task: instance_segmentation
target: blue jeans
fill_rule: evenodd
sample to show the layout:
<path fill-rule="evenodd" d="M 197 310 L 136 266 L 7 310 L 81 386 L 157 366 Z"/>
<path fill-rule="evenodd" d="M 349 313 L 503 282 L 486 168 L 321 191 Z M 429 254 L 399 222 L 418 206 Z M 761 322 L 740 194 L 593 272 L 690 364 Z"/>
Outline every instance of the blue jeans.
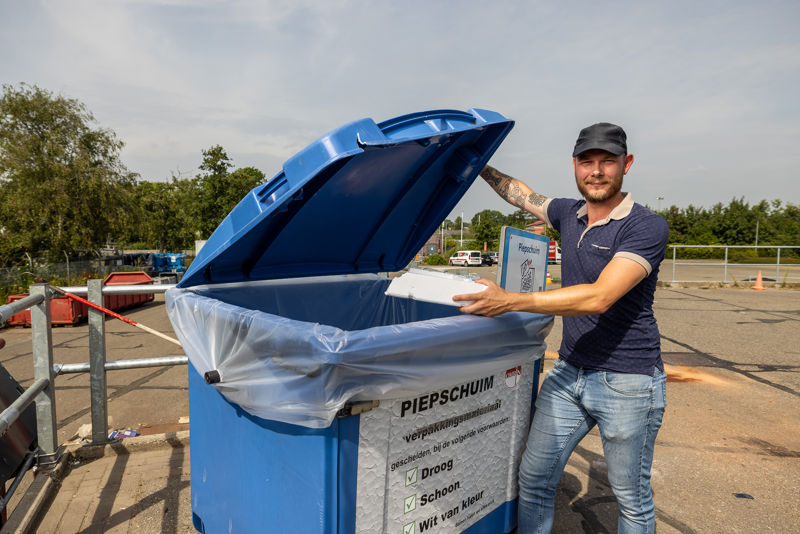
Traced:
<path fill-rule="evenodd" d="M 656 368 L 654 376 L 581 369 L 558 359 L 544 381 L 536 401 L 536 408 L 525 450 L 521 460 L 519 476 L 519 534 L 547 534 L 552 529 L 556 488 L 569 457 L 582 438 L 597 424 L 600 431 L 609 480 L 619 508 L 618 533 L 653 533 L 655 529 L 655 514 L 650 483 L 650 474 L 654 445 L 666 404 L 666 375 Z"/>

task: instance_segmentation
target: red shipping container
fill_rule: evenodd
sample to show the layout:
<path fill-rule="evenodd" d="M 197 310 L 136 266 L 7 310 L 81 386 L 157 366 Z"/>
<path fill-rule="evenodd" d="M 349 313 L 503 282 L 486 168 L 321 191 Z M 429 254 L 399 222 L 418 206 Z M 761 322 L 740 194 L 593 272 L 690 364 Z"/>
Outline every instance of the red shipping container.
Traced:
<path fill-rule="evenodd" d="M 104 295 L 104 306 L 113 311 L 118 311 L 136 307 L 154 300 L 154 293 L 146 293 L 144 294 L 110 295 Z M 147 273 L 139 271 L 134 271 L 130 272 L 115 272 L 108 275 L 103 282 L 104 286 L 125 285 L 153 284 L 153 280 Z"/>
<path fill-rule="evenodd" d="M 50 307 L 51 311 L 51 324 L 56 325 L 73 325 L 85 320 L 88 316 L 88 306 L 84 304 L 62 296 L 52 298 Z M 19 326 L 30 326 L 31 322 L 31 315 L 29 309 L 12 316 L 8 321 L 8 325 Z M 12 302 L 28 296 L 28 294 L 9 295 L 7 302 Z"/>
<path fill-rule="evenodd" d="M 84 304 L 63 296 L 54 296 L 51 301 L 51 325 L 74 325 L 88 318 L 88 306 Z M 144 294 L 122 295 L 104 295 L 104 307 L 113 311 L 120 311 L 138 306 L 154 300 L 154 292 Z M 108 275 L 104 281 L 104 286 L 123 285 L 153 284 L 152 278 L 144 272 L 116 272 Z M 30 309 L 24 311 L 14 315 L 7 321 L 10 326 L 31 326 Z M 9 295 L 7 302 L 12 302 L 28 296 L 28 294 Z"/>

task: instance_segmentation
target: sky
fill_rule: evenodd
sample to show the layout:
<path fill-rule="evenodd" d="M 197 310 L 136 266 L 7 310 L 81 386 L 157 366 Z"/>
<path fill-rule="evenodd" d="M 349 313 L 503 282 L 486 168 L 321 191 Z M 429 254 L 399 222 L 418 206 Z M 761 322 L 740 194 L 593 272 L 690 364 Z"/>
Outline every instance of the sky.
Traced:
<path fill-rule="evenodd" d="M 576 197 L 571 154 L 579 129 L 595 122 L 612 122 L 624 126 L 635 162 L 623 185 L 636 201 L 654 208 L 704 206 L 742 197 L 752 204 L 764 199 L 800 203 L 800 180 L 795 173 L 800 149 L 800 2 L 727 0 L 651 2 L 529 1 L 235 1 L 189 0 L 25 1 L 0 0 L 0 84 L 28 83 L 80 101 L 95 115 L 97 126 L 112 129 L 125 144 L 121 156 L 125 165 L 144 179 L 160 181 L 197 174 L 203 150 L 219 143 L 238 167 L 253 166 L 273 177 L 289 157 L 330 130 L 368 116 L 377 122 L 408 113 L 434 109 L 490 108 L 517 122 L 490 164 L 526 183 L 548 197 Z M 478 179 L 452 213 L 468 218 L 481 209 L 515 211 Z"/>

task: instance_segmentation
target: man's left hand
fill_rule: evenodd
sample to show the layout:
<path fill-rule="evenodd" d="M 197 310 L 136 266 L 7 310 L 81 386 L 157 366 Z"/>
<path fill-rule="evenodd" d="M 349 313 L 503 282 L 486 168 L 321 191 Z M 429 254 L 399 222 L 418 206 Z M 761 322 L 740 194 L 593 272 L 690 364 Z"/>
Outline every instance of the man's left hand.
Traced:
<path fill-rule="evenodd" d="M 473 303 L 459 308 L 462 313 L 467 313 L 486 316 L 495 316 L 511 310 L 510 298 L 512 294 L 506 291 L 493 282 L 489 280 L 481 278 L 474 282 L 487 286 L 485 290 L 478 293 L 457 295 L 453 297 L 453 301 L 473 301 Z"/>

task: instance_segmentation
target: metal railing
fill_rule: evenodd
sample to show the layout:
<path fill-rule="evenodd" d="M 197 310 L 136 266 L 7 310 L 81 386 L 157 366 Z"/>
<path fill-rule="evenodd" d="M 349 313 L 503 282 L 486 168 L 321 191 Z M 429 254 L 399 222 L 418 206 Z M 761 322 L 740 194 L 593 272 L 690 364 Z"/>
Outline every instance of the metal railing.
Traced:
<path fill-rule="evenodd" d="M 53 346 L 50 304 L 54 291 L 48 284 L 32 284 L 28 297 L 0 306 L 0 324 L 4 323 L 12 316 L 27 309 L 31 310 L 31 332 L 33 352 L 34 382 L 13 403 L 0 414 L 0 438 L 33 402 L 36 407 L 36 422 L 39 448 L 36 460 L 40 468 L 52 468 L 60 458 L 61 452 L 57 442 L 55 378 L 63 374 L 89 372 L 92 433 L 91 444 L 108 443 L 106 372 L 112 370 L 144 368 L 162 366 L 186 365 L 187 356 L 172 356 L 110 361 L 106 361 L 105 318 L 103 313 L 90 307 L 88 311 L 89 331 L 89 361 L 84 363 L 62 364 L 53 362 Z M 60 289 L 78 295 L 88 295 L 89 302 L 104 306 L 104 294 L 124 294 L 163 293 L 174 285 L 161 284 L 155 285 L 103 286 L 102 280 L 89 280 L 86 287 L 66 287 Z M 28 459 L 17 479 L 29 468 L 33 459 Z M 7 495 L 0 504 L 4 507 L 11 495 Z M 19 481 L 15 480 L 14 489 Z"/>
<path fill-rule="evenodd" d="M 780 279 L 781 267 L 781 250 L 786 249 L 800 249 L 800 246 L 756 246 L 740 245 L 736 246 L 730 245 L 668 245 L 673 250 L 672 259 L 672 283 L 677 283 L 676 272 L 677 266 L 694 266 L 723 267 L 723 283 L 728 283 L 728 266 L 733 265 L 729 261 L 728 249 L 768 249 L 777 250 L 777 255 L 775 263 L 747 263 L 746 265 L 752 267 L 775 267 L 775 279 L 776 283 Z M 691 261 L 677 262 L 677 251 L 679 248 L 684 249 L 724 249 L 724 259 L 722 263 Z M 787 267 L 786 262 L 782 266 Z"/>

